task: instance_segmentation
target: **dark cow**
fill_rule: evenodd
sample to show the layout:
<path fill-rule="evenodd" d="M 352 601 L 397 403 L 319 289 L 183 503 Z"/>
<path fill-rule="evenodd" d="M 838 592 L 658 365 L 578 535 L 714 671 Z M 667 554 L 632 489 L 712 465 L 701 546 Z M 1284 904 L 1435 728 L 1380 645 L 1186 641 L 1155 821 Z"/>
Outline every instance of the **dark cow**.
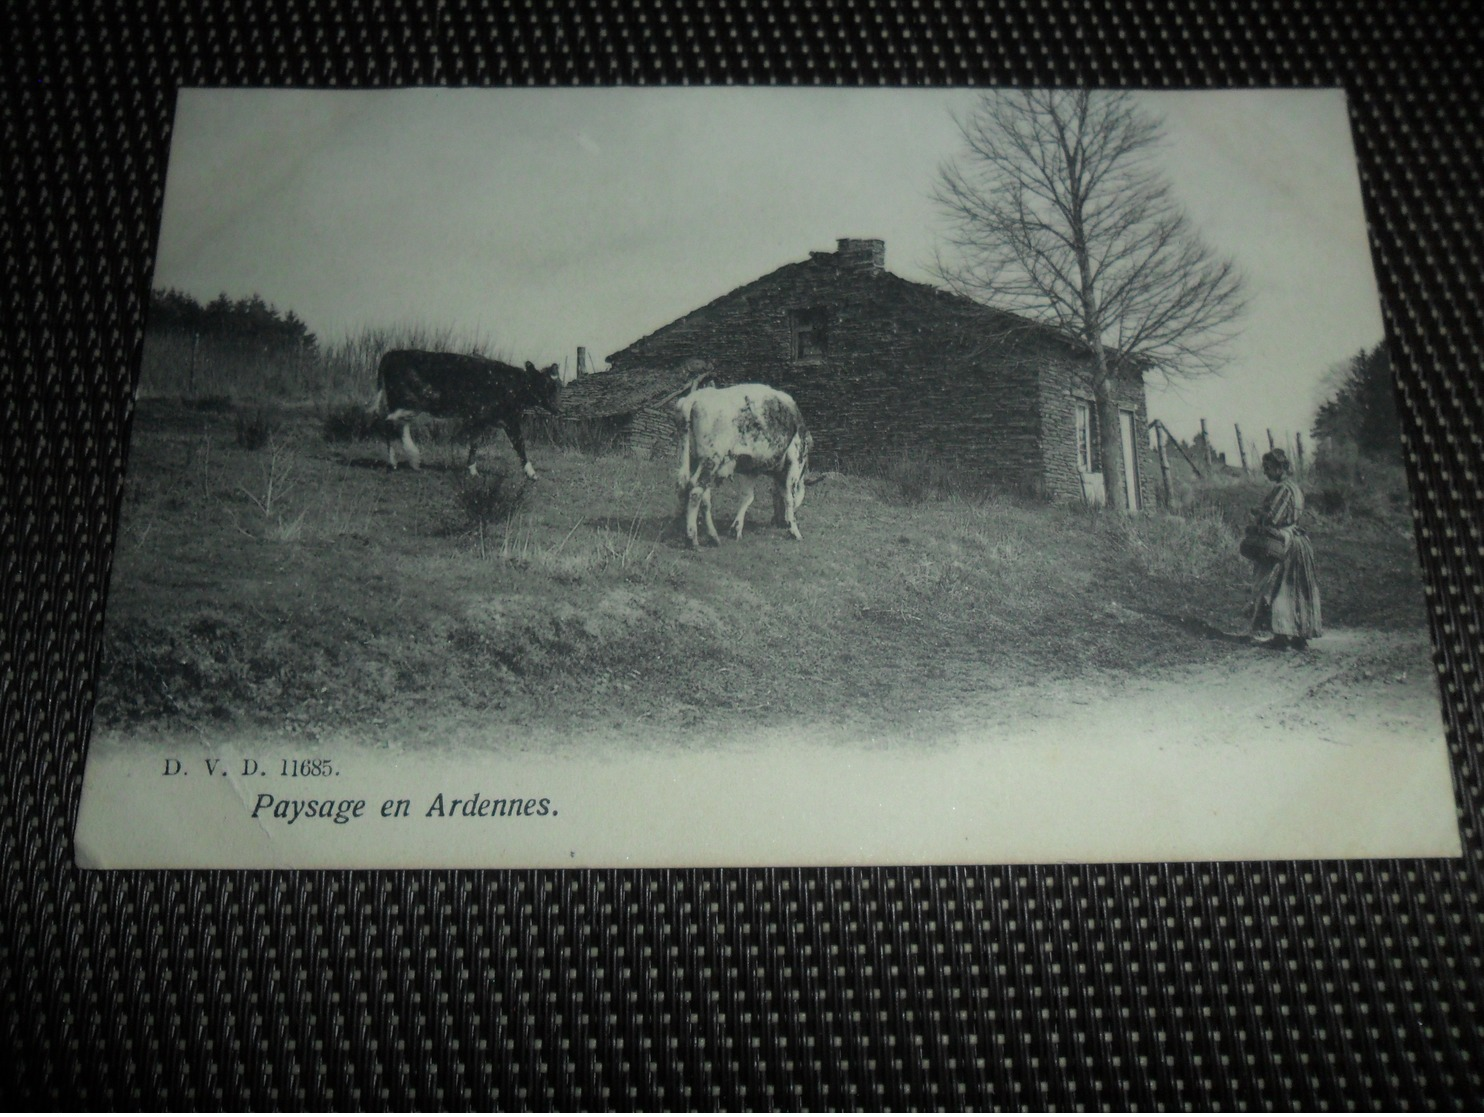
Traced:
<path fill-rule="evenodd" d="M 683 424 L 678 467 L 680 507 L 687 538 L 693 546 L 698 546 L 698 513 L 704 508 L 704 522 L 711 541 L 720 543 L 711 514 L 712 487 L 735 473 L 745 480 L 745 496 L 731 528 L 740 540 L 747 512 L 755 496 L 755 477 L 768 474 L 774 481 L 774 520 L 796 539 L 802 539 L 794 515 L 804 500 L 805 477 L 812 438 L 792 397 L 762 384 L 744 384 L 726 388 L 701 388 L 675 402 Z"/>
<path fill-rule="evenodd" d="M 482 357 L 442 352 L 394 350 L 383 355 L 378 370 L 378 392 L 370 407 L 385 420 L 388 458 L 392 470 L 398 465 L 391 435 L 400 426 L 402 445 L 413 470 L 420 467 L 420 454 L 410 434 L 410 419 L 417 414 L 462 421 L 461 434 L 469 440 L 467 467 L 470 475 L 477 475 L 476 458 L 481 439 L 497 427 L 504 427 L 529 479 L 537 476 L 527 457 L 521 430 L 522 412 L 537 407 L 556 413 L 560 400 L 561 385 L 556 364 L 542 371 L 527 362 L 523 369 Z"/>

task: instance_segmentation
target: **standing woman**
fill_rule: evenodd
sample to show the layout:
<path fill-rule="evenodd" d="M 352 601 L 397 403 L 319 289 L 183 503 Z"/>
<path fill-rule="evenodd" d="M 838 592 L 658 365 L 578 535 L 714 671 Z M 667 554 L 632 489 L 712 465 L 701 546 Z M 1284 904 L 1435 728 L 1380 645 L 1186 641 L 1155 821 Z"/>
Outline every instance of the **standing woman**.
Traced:
<path fill-rule="evenodd" d="M 1273 449 L 1262 457 L 1263 473 L 1275 485 L 1254 514 L 1255 523 L 1248 536 L 1266 536 L 1270 544 L 1265 552 L 1253 557 L 1255 590 L 1251 621 L 1251 635 L 1257 640 L 1270 631 L 1272 635 L 1267 647 L 1304 649 L 1308 639 L 1322 636 L 1321 604 L 1312 548 L 1305 532 L 1296 525 L 1304 508 L 1304 495 L 1292 475 L 1292 466 L 1284 450 Z"/>

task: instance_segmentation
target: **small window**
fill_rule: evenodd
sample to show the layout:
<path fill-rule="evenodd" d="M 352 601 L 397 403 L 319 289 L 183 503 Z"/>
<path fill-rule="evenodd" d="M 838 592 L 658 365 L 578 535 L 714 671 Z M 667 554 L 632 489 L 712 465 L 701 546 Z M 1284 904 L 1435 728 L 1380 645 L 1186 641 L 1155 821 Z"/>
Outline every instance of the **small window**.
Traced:
<path fill-rule="evenodd" d="M 823 357 L 828 354 L 828 311 L 822 308 L 810 308 L 790 311 L 791 355 L 794 360 L 805 360 Z"/>
<path fill-rule="evenodd" d="M 1075 401 L 1075 433 L 1077 448 L 1079 471 L 1085 474 L 1102 472 L 1095 410 L 1088 401 Z"/>

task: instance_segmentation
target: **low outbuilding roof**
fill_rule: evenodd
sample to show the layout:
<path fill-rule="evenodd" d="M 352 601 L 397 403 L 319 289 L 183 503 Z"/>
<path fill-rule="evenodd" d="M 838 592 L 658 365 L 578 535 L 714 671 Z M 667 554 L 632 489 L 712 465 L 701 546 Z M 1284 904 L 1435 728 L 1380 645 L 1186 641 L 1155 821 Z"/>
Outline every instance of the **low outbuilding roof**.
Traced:
<path fill-rule="evenodd" d="M 588 419 L 628 415 L 647 407 L 659 405 L 678 397 L 691 388 L 714 378 L 714 368 L 709 360 L 690 358 L 682 361 L 650 366 L 629 364 L 620 372 L 602 372 L 578 378 L 563 389 L 560 413 L 563 418 Z"/>

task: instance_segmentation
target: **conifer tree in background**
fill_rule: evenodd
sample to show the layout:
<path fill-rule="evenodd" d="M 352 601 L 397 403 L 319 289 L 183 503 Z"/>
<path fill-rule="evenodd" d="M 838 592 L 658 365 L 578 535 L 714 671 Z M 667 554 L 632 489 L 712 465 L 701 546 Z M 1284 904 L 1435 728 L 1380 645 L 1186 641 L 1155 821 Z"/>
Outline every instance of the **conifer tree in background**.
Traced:
<path fill-rule="evenodd" d="M 1383 342 L 1369 349 L 1360 351 L 1330 372 L 1330 381 L 1334 388 L 1333 395 L 1317 409 L 1312 432 L 1323 453 L 1334 455 L 1343 448 L 1352 447 L 1358 456 L 1378 461 L 1399 462 L 1401 453 L 1400 428 L 1391 363 Z"/>
<path fill-rule="evenodd" d="M 257 294 L 234 300 L 224 292 L 204 306 L 192 295 L 170 288 L 152 290 L 149 323 L 149 330 L 165 333 L 178 333 L 239 342 L 257 343 L 264 348 L 288 348 L 315 353 L 319 340 L 293 311 L 281 313 Z"/>

